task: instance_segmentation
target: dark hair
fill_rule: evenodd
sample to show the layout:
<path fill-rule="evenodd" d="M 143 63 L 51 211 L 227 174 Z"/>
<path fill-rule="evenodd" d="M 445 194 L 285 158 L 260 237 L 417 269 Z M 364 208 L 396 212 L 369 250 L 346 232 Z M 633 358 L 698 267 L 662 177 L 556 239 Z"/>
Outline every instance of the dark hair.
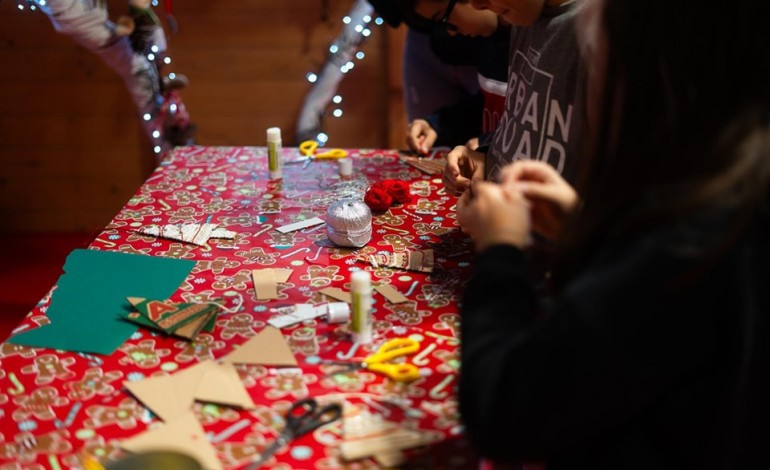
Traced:
<path fill-rule="evenodd" d="M 604 0 L 602 23 L 609 47 L 599 125 L 583 159 L 578 189 L 584 205 L 565 232 L 564 255 L 556 274 L 557 286 L 576 273 L 597 246 L 609 238 L 624 238 L 696 213 L 728 211 L 745 225 L 766 202 L 770 171 L 770 30 L 766 23 L 770 15 L 770 2 L 763 0 L 737 0 L 719 8 L 707 7 L 699 0 Z"/>

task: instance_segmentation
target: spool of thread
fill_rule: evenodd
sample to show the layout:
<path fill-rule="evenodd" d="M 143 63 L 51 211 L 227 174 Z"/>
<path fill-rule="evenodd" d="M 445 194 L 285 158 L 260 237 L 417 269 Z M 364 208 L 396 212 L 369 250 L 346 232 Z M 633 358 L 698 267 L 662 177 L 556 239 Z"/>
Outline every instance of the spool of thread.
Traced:
<path fill-rule="evenodd" d="M 327 211 L 326 223 L 327 229 L 327 235 L 330 241 L 338 246 L 349 247 L 362 247 L 371 240 L 372 234 L 372 214 L 370 209 L 363 201 L 352 199 L 342 199 L 331 204 Z"/>
<path fill-rule="evenodd" d="M 345 302 L 335 302 L 327 304 L 327 308 L 326 319 L 331 324 L 341 323 L 345 323 L 349 321 L 351 313 L 350 306 Z"/>
<path fill-rule="evenodd" d="M 338 160 L 338 164 L 339 172 L 340 176 L 345 177 L 351 176 L 353 172 L 353 162 L 351 158 L 342 158 Z"/>

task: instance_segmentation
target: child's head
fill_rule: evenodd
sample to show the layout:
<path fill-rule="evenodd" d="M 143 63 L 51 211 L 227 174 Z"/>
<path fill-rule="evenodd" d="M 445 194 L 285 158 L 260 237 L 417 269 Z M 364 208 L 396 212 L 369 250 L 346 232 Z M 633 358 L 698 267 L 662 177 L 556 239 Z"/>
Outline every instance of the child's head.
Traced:
<path fill-rule="evenodd" d="M 402 12 L 412 17 L 415 23 L 434 26 L 443 24 L 449 32 L 467 36 L 490 36 L 498 29 L 498 16 L 491 11 L 483 10 L 478 10 L 472 7 L 469 0 L 395 0 Z"/>
<path fill-rule="evenodd" d="M 544 6 L 554 6 L 563 4 L 570 0 L 469 0 L 474 8 L 482 10 L 488 10 L 498 15 L 507 22 L 513 25 L 524 26 L 534 23 L 540 16 Z"/>

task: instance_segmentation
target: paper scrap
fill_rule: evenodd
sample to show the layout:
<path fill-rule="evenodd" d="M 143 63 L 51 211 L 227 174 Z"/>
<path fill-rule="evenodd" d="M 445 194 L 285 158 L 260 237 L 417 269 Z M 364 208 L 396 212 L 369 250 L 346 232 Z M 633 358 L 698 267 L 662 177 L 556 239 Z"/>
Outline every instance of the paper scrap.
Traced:
<path fill-rule="evenodd" d="M 187 242 L 202 246 L 206 244 L 210 238 L 231 239 L 235 238 L 236 233 L 222 228 L 218 228 L 217 224 L 204 223 L 202 224 L 169 224 L 161 226 L 155 225 L 150 225 L 141 227 L 135 230 L 138 233 L 169 239 Z"/>
<path fill-rule="evenodd" d="M 170 375 L 148 377 L 139 381 L 126 381 L 122 384 L 141 402 L 161 419 L 167 421 L 189 410 L 193 403 L 195 393 L 211 361 L 205 361 Z"/>
<path fill-rule="evenodd" d="M 296 304 L 291 308 L 287 309 L 283 315 L 272 317 L 267 322 L 271 325 L 277 328 L 283 328 L 322 316 L 328 314 L 328 307 L 324 305 L 317 307 L 311 304 Z"/>
<path fill-rule="evenodd" d="M 138 310 L 121 316 L 127 320 L 169 334 L 188 339 L 194 339 L 197 335 L 211 319 L 219 314 L 221 307 L 212 303 L 178 303 L 165 300 L 148 300 L 143 298 L 129 297 L 128 301 Z"/>
<path fill-rule="evenodd" d="M 378 455 L 391 454 L 398 451 L 428 444 L 433 441 L 427 434 L 402 428 L 400 428 L 383 435 L 350 440 L 343 440 L 339 446 L 342 456 L 346 460 L 356 460 L 374 455 Z"/>
<path fill-rule="evenodd" d="M 338 288 L 328 287 L 320 290 L 319 292 L 325 295 L 344 302 L 352 303 L 352 297 L 350 293 Z"/>
<path fill-rule="evenodd" d="M 297 361 L 280 330 L 271 326 L 268 326 L 256 335 L 229 354 L 222 358 L 223 361 L 235 364 L 251 364 L 281 366 L 297 366 Z"/>
<path fill-rule="evenodd" d="M 34 347 L 103 354 L 110 354 L 136 331 L 137 325 L 121 320 L 120 315 L 128 312 L 130 307 L 125 298 L 130 295 L 147 298 L 168 298 L 173 294 L 195 265 L 194 261 L 163 257 L 131 254 L 98 250 L 78 249 L 69 254 L 64 266 L 64 273 L 59 279 L 46 314 L 51 324 L 22 332 L 10 338 L 6 342 Z"/>
<path fill-rule="evenodd" d="M 385 297 L 391 304 L 396 304 L 408 301 L 408 298 L 399 292 L 396 288 L 389 284 L 379 284 L 374 286 L 374 289 Z"/>
<path fill-rule="evenodd" d="M 254 284 L 256 296 L 258 300 L 277 299 L 278 295 L 277 285 L 280 283 L 286 283 L 293 272 L 291 269 L 279 268 L 265 268 L 252 270 L 252 279 Z"/>
<path fill-rule="evenodd" d="M 209 443 L 201 426 L 191 411 L 174 418 L 164 425 L 143 432 L 120 442 L 120 448 L 130 452 L 142 452 L 162 450 L 180 452 L 190 456 L 195 459 L 207 470 L 221 470 L 223 467 L 217 456 L 215 448 Z"/>
<path fill-rule="evenodd" d="M 382 266 L 429 273 L 433 272 L 434 260 L 434 254 L 432 249 L 424 250 L 407 250 L 403 252 L 379 252 L 375 254 L 357 258 L 358 260 L 370 263 L 373 267 L 377 268 Z"/>
<path fill-rule="evenodd" d="M 433 159 L 410 156 L 400 156 L 399 158 L 406 163 L 429 175 L 438 174 L 443 173 L 446 164 L 446 160 L 442 158 L 438 159 Z"/>
<path fill-rule="evenodd" d="M 317 217 L 312 218 L 290 224 L 275 228 L 276 230 L 282 233 L 286 233 L 325 223 L 325 221 Z"/>
<path fill-rule="evenodd" d="M 246 410 L 255 408 L 253 401 L 243 385 L 239 375 L 232 363 L 227 363 L 219 364 L 213 361 L 205 361 L 206 367 L 202 378 L 199 383 L 195 392 L 194 398 L 199 401 L 224 405 L 234 406 Z"/>

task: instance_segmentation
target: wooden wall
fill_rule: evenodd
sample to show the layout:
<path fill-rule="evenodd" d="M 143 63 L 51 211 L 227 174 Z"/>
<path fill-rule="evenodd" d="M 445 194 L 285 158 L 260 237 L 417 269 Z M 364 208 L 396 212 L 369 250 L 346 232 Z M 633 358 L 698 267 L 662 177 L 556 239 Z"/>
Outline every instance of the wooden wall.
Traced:
<path fill-rule="evenodd" d="M 95 230 L 105 225 L 134 193 L 156 164 L 150 146 L 139 128 L 138 117 L 120 78 L 95 56 L 54 31 L 47 17 L 42 12 L 19 11 L 14 0 L 0 0 L 0 232 Z M 191 85 L 180 93 L 197 127 L 199 145 L 264 145 L 266 127 L 281 126 L 285 144 L 293 141 L 295 121 L 310 85 L 305 78 L 306 72 L 319 70 L 327 56 L 328 47 L 342 28 L 341 19 L 354 2 L 350 0 L 262 0 L 246 2 L 242 0 L 188 0 L 173 3 L 180 33 L 168 36 L 172 64 L 164 70 L 187 74 Z M 326 117 L 324 129 L 330 136 L 329 145 L 348 147 L 401 147 L 404 125 L 399 69 L 403 32 L 380 25 L 362 47 L 366 55 L 341 83 L 343 117 Z M 126 3 L 110 0 L 111 18 L 125 12 Z M 328 6 L 326 20 L 322 19 L 324 3 Z"/>

